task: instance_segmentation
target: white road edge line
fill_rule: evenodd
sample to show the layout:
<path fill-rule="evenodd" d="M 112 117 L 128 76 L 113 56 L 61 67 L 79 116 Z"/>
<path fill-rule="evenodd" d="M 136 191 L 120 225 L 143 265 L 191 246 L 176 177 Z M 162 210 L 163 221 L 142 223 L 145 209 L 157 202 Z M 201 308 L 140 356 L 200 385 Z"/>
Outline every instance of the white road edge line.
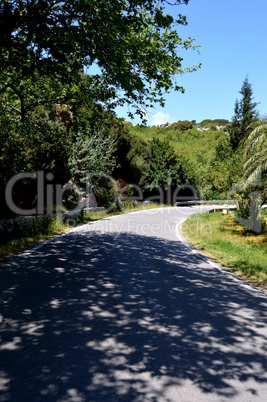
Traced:
<path fill-rule="evenodd" d="M 267 294 L 251 285 L 227 270 L 222 266 L 216 263 L 209 258 L 203 253 L 195 248 L 182 236 L 181 231 L 179 231 L 179 227 L 186 221 L 186 218 L 182 220 L 176 225 L 176 235 L 179 241 L 183 243 L 185 247 L 189 248 L 192 254 L 198 254 L 205 258 L 207 263 L 211 265 L 214 268 L 233 280 L 244 288 L 256 293 L 263 298 L 267 299 Z"/>

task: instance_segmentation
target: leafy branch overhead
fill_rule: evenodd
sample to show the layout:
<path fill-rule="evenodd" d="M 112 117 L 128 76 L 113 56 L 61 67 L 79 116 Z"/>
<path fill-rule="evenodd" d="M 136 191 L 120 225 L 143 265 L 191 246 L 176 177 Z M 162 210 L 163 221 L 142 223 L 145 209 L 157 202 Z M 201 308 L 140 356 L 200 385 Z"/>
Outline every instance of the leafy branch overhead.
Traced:
<path fill-rule="evenodd" d="M 194 45 L 192 38 L 182 39 L 176 28 L 187 24 L 186 18 L 178 13 L 176 20 L 166 12 L 166 6 L 187 4 L 189 0 L 179 0 L 172 2 L 149 0 L 40 0 L 3 0 L 0 7 L 0 93 L 8 89 L 12 92 L 12 85 L 20 90 L 35 71 L 42 76 L 52 76 L 60 80 L 62 84 L 78 83 L 84 73 L 101 80 L 101 93 L 105 87 L 106 96 L 104 101 L 109 107 L 124 103 L 135 103 L 137 107 L 149 105 L 154 102 L 164 103 L 164 93 L 172 89 L 183 90 L 176 82 L 175 77 L 187 71 L 192 71 L 200 66 L 183 67 L 179 49 L 193 49 L 199 47 Z"/>

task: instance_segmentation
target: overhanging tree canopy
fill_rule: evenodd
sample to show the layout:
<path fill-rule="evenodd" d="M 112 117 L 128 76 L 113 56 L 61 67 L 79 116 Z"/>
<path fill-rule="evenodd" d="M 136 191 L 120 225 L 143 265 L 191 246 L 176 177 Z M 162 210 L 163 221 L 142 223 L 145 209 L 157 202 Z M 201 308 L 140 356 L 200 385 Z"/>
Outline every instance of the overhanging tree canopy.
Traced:
<path fill-rule="evenodd" d="M 176 27 L 187 24 L 185 17 L 179 14 L 176 20 L 166 12 L 165 5 L 171 2 L 152 0 L 3 0 L 0 6 L 0 94 L 11 90 L 17 97 L 23 91 L 27 81 L 36 72 L 41 76 L 53 76 L 63 83 L 78 82 L 85 71 L 91 77 L 89 86 L 98 87 L 102 95 L 101 101 L 112 107 L 126 102 L 144 107 L 155 102 L 164 103 L 164 93 L 172 89 L 183 90 L 176 82 L 174 78 L 179 74 L 196 69 L 198 65 L 187 69 L 182 66 L 182 59 L 177 50 L 195 48 L 192 37 L 184 40 L 178 34 Z M 93 75 L 89 74 L 90 66 L 98 65 L 99 73 Z M 172 5 L 188 4 L 189 0 L 175 0 Z"/>

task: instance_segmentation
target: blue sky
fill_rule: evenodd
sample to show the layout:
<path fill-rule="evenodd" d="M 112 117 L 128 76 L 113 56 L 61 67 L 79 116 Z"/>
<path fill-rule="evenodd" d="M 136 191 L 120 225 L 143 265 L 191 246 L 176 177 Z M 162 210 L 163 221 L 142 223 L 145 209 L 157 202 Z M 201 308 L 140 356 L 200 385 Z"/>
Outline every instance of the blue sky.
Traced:
<path fill-rule="evenodd" d="M 195 120 L 199 122 L 204 119 L 212 119 L 219 118 L 231 120 L 236 99 L 240 99 L 239 92 L 246 75 L 252 86 L 255 102 L 260 102 L 258 108 L 260 115 L 267 115 L 267 0 L 190 0 L 188 6 L 167 7 L 168 12 L 173 15 L 181 13 L 187 16 L 188 27 L 179 27 L 179 35 L 184 39 L 190 36 L 195 39 L 195 43 L 201 46 L 200 53 L 190 50 L 183 52 L 184 62 L 184 68 L 202 62 L 201 69 L 193 73 L 188 73 L 178 77 L 178 83 L 185 88 L 186 93 L 173 92 L 166 96 L 166 104 L 164 108 L 155 107 L 148 117 L 148 125 L 161 124 L 167 122 L 171 123 L 180 120 Z M 127 118 L 127 110 L 123 108 L 118 110 L 118 116 Z M 136 117 L 132 123 L 136 124 L 140 122 Z"/>

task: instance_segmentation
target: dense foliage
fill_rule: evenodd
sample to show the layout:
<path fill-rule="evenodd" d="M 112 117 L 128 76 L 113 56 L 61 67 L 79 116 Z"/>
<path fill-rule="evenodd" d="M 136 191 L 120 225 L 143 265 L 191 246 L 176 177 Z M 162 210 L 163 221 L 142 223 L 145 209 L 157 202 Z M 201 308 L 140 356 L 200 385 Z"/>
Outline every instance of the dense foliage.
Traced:
<path fill-rule="evenodd" d="M 53 173 L 53 180 L 48 184 L 71 183 L 83 190 L 89 173 L 108 174 L 117 179 L 140 186 L 145 197 L 163 194 L 161 201 L 171 202 L 169 190 L 174 191 L 185 184 L 194 187 L 196 197 L 204 199 L 224 199 L 229 197 L 229 191 L 240 179 L 242 155 L 239 151 L 233 151 L 227 132 L 217 128 L 217 121 L 209 121 L 207 126 L 201 122 L 186 130 L 184 124 L 178 130 L 176 125 L 165 127 L 152 127 L 134 126 L 118 119 L 101 109 L 97 111 L 94 107 L 82 104 L 71 118 L 67 107 L 59 113 L 40 106 L 30 113 L 26 122 L 8 122 L 11 131 L 6 130 L 7 125 L 2 122 L 0 134 L 4 152 L 1 158 L 2 194 L 4 193 L 4 184 L 8 179 L 6 166 L 13 173 L 42 170 Z M 25 208 L 31 208 L 36 201 L 36 189 L 34 189 L 34 181 L 20 181 L 15 188 L 15 202 Z M 111 182 L 105 184 L 101 178 L 101 190 L 96 191 L 99 202 L 107 203 L 114 198 L 106 192 L 111 192 Z M 70 203 L 64 204 L 69 207 Z"/>
<path fill-rule="evenodd" d="M 241 183 L 237 196 L 239 203 L 239 207 L 241 218 L 248 219 L 253 230 L 257 232 L 261 231 L 263 222 L 260 218 L 261 207 L 267 202 L 267 161 L 266 157 L 267 143 L 266 141 L 267 127 L 266 119 L 255 122 L 251 127 L 251 131 L 244 144 L 243 157 L 243 180 Z"/>
<path fill-rule="evenodd" d="M 199 198 L 206 199 L 224 199 L 230 197 L 229 191 L 238 181 L 240 177 L 240 173 L 242 156 L 239 151 L 232 151 L 228 133 L 222 129 L 218 129 L 218 120 L 213 121 L 209 120 L 206 127 L 205 122 L 196 124 L 191 128 L 184 130 L 184 123 L 178 131 L 179 122 L 170 125 L 166 127 L 149 127 L 135 126 L 130 129 L 131 134 L 136 138 L 132 145 L 133 149 L 137 149 L 139 143 L 145 143 L 146 147 L 155 146 L 155 140 L 162 142 L 167 142 L 177 157 L 182 170 L 180 173 L 180 184 L 189 184 L 195 188 Z M 139 153 L 138 163 L 142 166 L 152 165 L 151 161 Z M 158 163 L 158 177 L 164 172 L 165 168 L 163 163 Z M 227 127 L 229 122 L 225 120 L 223 127 Z M 150 171 L 151 183 L 154 176 Z"/>
<path fill-rule="evenodd" d="M 189 0 L 176 0 L 171 4 L 177 6 L 177 18 L 167 14 L 165 0 L 104 0 L 64 0 L 3 0 L 0 4 L 0 139 L 1 143 L 0 168 L 0 214 L 5 217 L 8 212 L 5 203 L 5 188 L 11 177 L 26 172 L 44 171 L 44 186 L 62 185 L 77 180 L 76 186 L 84 182 L 85 170 L 112 173 L 118 178 L 122 173 L 128 181 L 138 181 L 142 167 L 142 155 L 138 164 L 138 156 L 133 154 L 127 127 L 114 117 L 114 110 L 118 105 L 129 104 L 133 110 L 142 115 L 144 108 L 155 102 L 164 105 L 164 95 L 171 90 L 184 91 L 177 81 L 178 75 L 198 69 L 200 66 L 184 67 L 181 51 L 196 48 L 192 38 L 183 39 L 177 30 L 187 24 L 185 16 L 179 14 L 179 5 L 186 5 Z M 36 204 L 36 183 L 30 178 L 23 177 L 13 188 L 14 203 L 24 208 L 30 208 Z"/>
<path fill-rule="evenodd" d="M 237 218 L 239 222 L 248 227 L 253 231 L 259 233 L 262 229 L 262 221 L 260 216 L 261 208 L 266 199 L 267 191 L 267 187 L 265 157 L 266 152 L 265 133 L 265 124 L 259 118 L 258 112 L 256 109 L 257 103 L 253 101 L 253 89 L 246 76 L 240 92 L 242 96 L 240 101 L 236 100 L 232 122 L 228 128 L 229 130 L 231 146 L 234 150 L 242 155 L 241 176 L 238 184 L 232 193 L 237 202 Z"/>
<path fill-rule="evenodd" d="M 75 205 L 74 187 L 82 194 L 88 185 L 101 206 L 114 202 L 114 194 L 123 188 L 123 197 L 127 197 L 125 183 L 131 183 L 139 187 L 145 198 L 163 193 L 163 202 L 174 202 L 172 195 L 177 189 L 194 188 L 194 196 L 203 199 L 229 198 L 232 194 L 228 192 L 242 180 L 242 186 L 234 192 L 240 197 L 240 205 L 249 206 L 248 189 L 244 187 L 254 173 L 260 171 L 264 176 L 266 171 L 265 144 L 265 125 L 258 118 L 251 85 L 246 77 L 240 92 L 242 99 L 236 102 L 232 122 L 222 119 L 206 119 L 201 122 L 182 120 L 159 127 L 132 126 L 129 122 L 116 118 L 114 111 L 117 105 L 129 104 L 138 114 L 143 115 L 146 108 L 156 102 L 164 106 L 164 94 L 171 90 L 184 91 L 177 81 L 180 74 L 193 71 L 200 66 L 184 67 L 181 50 L 196 48 L 192 38 L 182 39 L 177 30 L 187 24 L 186 17 L 177 13 L 176 20 L 165 11 L 166 0 L 77 0 L 73 1 L 43 0 L 3 0 L 0 6 L 0 215 L 5 217 L 10 214 L 5 201 L 5 190 L 12 177 L 25 172 L 42 172 L 44 205 L 47 210 L 59 200 L 56 194 L 49 195 L 49 189 L 62 189 L 67 207 Z M 19 207 L 29 209 L 36 206 L 39 188 L 32 176 L 20 176 L 12 190 L 13 201 Z M 189 0 L 175 0 L 172 5 L 187 4 Z M 261 191 L 266 191 L 263 179 Z"/>
<path fill-rule="evenodd" d="M 183 67 L 179 49 L 195 49 L 192 38 L 182 39 L 177 31 L 177 26 L 187 25 L 185 16 L 178 14 L 176 20 L 165 11 L 165 1 L 145 0 L 63 0 L 3 0 L 0 5 L 0 93 L 17 103 L 21 118 L 25 119 L 29 110 L 39 104 L 55 101 L 62 102 L 76 97 L 77 93 L 73 85 L 83 86 L 86 96 L 98 102 L 104 102 L 107 107 L 113 108 L 124 103 L 135 104 L 141 114 L 141 107 L 156 102 L 165 103 L 163 94 L 172 89 L 183 90 L 173 78 L 186 71 L 192 71 L 200 66 Z M 189 0 L 175 0 L 174 5 L 187 4 Z"/>
<path fill-rule="evenodd" d="M 173 147 L 165 140 L 161 140 L 156 137 L 149 143 L 149 151 L 146 156 L 142 174 L 140 181 L 140 185 L 144 188 L 145 192 L 152 194 L 157 193 L 158 200 L 162 203 L 172 203 L 170 190 L 172 192 L 186 182 L 185 174 L 180 161 Z"/>

